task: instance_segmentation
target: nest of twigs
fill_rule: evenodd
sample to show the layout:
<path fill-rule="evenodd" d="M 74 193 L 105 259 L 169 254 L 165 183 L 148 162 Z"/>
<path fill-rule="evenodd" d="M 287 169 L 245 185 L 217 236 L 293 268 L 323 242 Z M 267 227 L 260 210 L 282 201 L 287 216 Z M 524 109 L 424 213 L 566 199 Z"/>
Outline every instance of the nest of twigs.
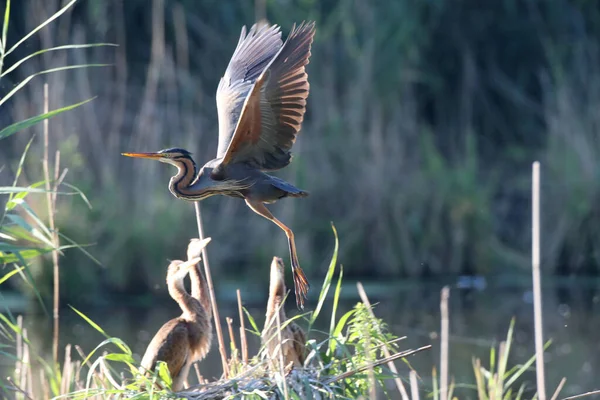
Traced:
<path fill-rule="evenodd" d="M 343 394 L 345 381 L 357 374 L 361 374 L 381 365 L 393 362 L 398 359 L 410 356 L 432 347 L 428 345 L 417 349 L 399 352 L 393 355 L 335 376 L 332 376 L 322 373 L 328 369 L 326 365 L 309 366 L 304 368 L 287 370 L 284 380 L 281 371 L 269 371 L 267 360 L 256 361 L 253 365 L 249 365 L 234 377 L 194 386 L 185 391 L 177 393 L 178 397 L 193 400 L 238 398 L 250 396 L 265 399 L 283 399 L 287 397 L 292 398 L 289 393 L 294 393 L 301 398 L 321 399 L 330 398 L 335 398 Z M 321 364 L 315 361 L 308 360 L 306 364 Z"/>

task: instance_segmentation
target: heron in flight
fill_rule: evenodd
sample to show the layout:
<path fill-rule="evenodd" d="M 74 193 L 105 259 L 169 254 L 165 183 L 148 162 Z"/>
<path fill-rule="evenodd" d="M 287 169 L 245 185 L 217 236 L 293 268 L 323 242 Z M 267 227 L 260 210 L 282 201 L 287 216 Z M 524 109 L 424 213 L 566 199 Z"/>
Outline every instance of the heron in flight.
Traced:
<path fill-rule="evenodd" d="M 253 25 L 249 32 L 243 26 L 237 46 L 225 72 L 219 83 L 216 95 L 219 129 L 217 157 L 207 162 L 199 171 L 189 151 L 179 148 L 170 148 L 154 153 L 121 153 L 126 156 L 152 159 L 171 164 L 178 168 L 177 174 L 170 179 L 169 189 L 174 196 L 189 201 L 199 201 L 218 194 L 244 199 L 247 205 L 255 212 L 273 222 L 285 232 L 288 241 L 297 305 L 302 309 L 310 285 L 300 266 L 297 255 L 293 231 L 273 215 L 265 205 L 286 197 L 306 197 L 308 193 L 266 172 L 283 168 L 291 162 L 291 150 L 303 121 L 309 89 L 308 77 L 305 68 L 309 61 L 311 46 L 315 31 L 314 21 L 293 27 L 286 41 L 282 42 L 280 28 L 276 25 Z"/>
<path fill-rule="evenodd" d="M 210 242 L 210 237 L 200 241 L 192 240 L 188 248 L 188 261 L 173 260 L 169 265 L 166 280 L 170 296 L 178 303 L 182 311 L 181 315 L 165 323 L 154 336 L 147 348 L 141 362 L 142 371 L 153 371 L 158 361 L 162 361 L 166 363 L 172 379 L 172 391 L 176 392 L 182 390 L 191 366 L 195 361 L 202 360 L 209 351 L 212 340 L 212 314 L 207 284 L 198 268 L 202 248 Z M 191 287 L 191 295 L 186 291 L 183 280 L 190 273 Z"/>

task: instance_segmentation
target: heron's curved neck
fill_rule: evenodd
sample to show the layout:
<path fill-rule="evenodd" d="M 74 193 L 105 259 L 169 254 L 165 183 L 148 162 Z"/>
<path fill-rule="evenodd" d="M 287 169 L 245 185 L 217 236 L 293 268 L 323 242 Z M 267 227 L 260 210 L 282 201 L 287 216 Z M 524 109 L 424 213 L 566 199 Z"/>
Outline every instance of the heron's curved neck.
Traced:
<path fill-rule="evenodd" d="M 267 309 L 266 316 L 268 321 L 273 317 L 279 309 L 280 320 L 284 321 L 286 317 L 282 303 L 284 299 L 285 293 L 285 284 L 282 277 L 272 277 L 270 282 L 269 297 L 267 305 Z"/>
<path fill-rule="evenodd" d="M 211 304 L 209 296 L 209 292 L 207 283 L 199 269 L 201 265 L 197 264 L 195 268 L 191 269 L 190 273 L 192 297 L 198 300 L 204 309 L 210 319 L 212 316 L 212 311 Z"/>
<path fill-rule="evenodd" d="M 183 192 L 192 185 L 198 173 L 196 164 L 192 158 L 181 158 L 173 162 L 168 162 L 177 167 L 178 171 L 176 175 L 171 178 L 169 186 L 170 191 L 177 197 L 180 197 Z"/>
<path fill-rule="evenodd" d="M 194 298 L 188 294 L 184 287 L 183 280 L 176 280 L 168 283 L 168 290 L 171 297 L 177 302 L 181 309 L 184 316 L 190 319 L 194 319 L 198 317 L 199 313 L 199 302 Z"/>

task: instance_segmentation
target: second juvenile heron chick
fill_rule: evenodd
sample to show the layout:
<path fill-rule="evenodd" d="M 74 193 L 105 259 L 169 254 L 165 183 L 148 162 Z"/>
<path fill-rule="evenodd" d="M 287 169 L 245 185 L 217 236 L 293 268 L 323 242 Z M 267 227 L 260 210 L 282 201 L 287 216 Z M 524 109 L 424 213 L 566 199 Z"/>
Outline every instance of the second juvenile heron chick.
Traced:
<path fill-rule="evenodd" d="M 180 316 L 169 321 L 162 326 L 151 341 L 142 359 L 141 366 L 143 371 L 153 371 L 158 361 L 162 361 L 167 364 L 172 380 L 172 391 L 181 391 L 188 375 L 191 365 L 196 361 L 202 360 L 209 351 L 212 341 L 212 316 L 208 291 L 206 283 L 197 267 L 200 257 L 194 257 L 185 262 L 178 260 L 172 261 L 169 266 L 166 279 L 170 296 L 178 303 L 182 311 Z M 184 280 L 189 272 L 192 282 L 192 297 L 186 290 L 184 286 Z M 202 248 L 211 240 L 208 238 L 201 242 Z"/>
<path fill-rule="evenodd" d="M 306 337 L 304 331 L 296 324 L 292 322 L 283 327 L 287 319 L 284 309 L 283 304 L 286 293 L 286 288 L 284 280 L 284 275 L 285 267 L 282 259 L 278 257 L 274 257 L 271 264 L 269 296 L 267 307 L 265 324 L 261 335 L 262 343 L 265 347 L 268 357 L 273 365 L 278 365 L 280 354 L 278 350 L 281 349 L 285 368 L 296 367 L 303 367 L 305 359 L 305 349 Z M 281 332 L 281 344 L 279 341 L 277 318 L 277 313 L 279 313 L 280 323 L 282 327 Z"/>

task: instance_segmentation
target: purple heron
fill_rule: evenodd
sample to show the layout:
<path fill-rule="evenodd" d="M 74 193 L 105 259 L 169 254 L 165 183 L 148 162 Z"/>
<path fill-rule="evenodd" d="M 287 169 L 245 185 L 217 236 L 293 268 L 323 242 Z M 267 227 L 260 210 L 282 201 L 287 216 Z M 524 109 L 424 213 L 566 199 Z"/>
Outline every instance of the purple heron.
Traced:
<path fill-rule="evenodd" d="M 274 257 L 271 264 L 269 295 L 267 307 L 265 324 L 261 335 L 262 343 L 265 347 L 269 360 L 276 365 L 279 359 L 279 347 L 282 352 L 285 368 L 300 367 L 304 366 L 306 337 L 304 332 L 298 325 L 293 322 L 289 322 L 286 326 L 283 326 L 287 319 L 283 306 L 286 289 L 284 279 L 284 275 L 285 267 L 282 259 L 278 257 Z M 277 322 L 277 314 L 278 312 L 281 327 L 281 343 L 279 343 L 278 327 Z"/>
<path fill-rule="evenodd" d="M 247 205 L 255 212 L 273 222 L 285 232 L 288 241 L 297 305 L 302 309 L 310 285 L 299 264 L 292 230 L 274 216 L 265 205 L 286 197 L 306 197 L 308 193 L 283 180 L 265 173 L 283 168 L 291 162 L 291 150 L 303 122 L 309 90 L 309 83 L 305 67 L 309 62 L 310 52 L 315 30 L 314 21 L 293 27 L 286 41 L 282 42 L 280 28 L 276 25 L 254 25 L 247 34 L 243 26 L 237 46 L 225 72 L 219 83 L 216 95 L 219 129 L 217 156 L 199 170 L 189 151 L 179 148 L 170 148 L 154 153 L 121 153 L 126 156 L 152 159 L 171 164 L 178 168 L 178 173 L 170 179 L 169 189 L 175 197 L 190 201 L 199 201 L 218 194 L 244 199 Z"/>
<path fill-rule="evenodd" d="M 212 315 L 207 285 L 197 265 L 201 257 L 194 257 L 185 262 L 178 260 L 172 261 L 169 266 L 166 279 L 170 296 L 178 303 L 182 311 L 181 315 L 165 323 L 159 330 L 149 344 L 141 362 L 142 371 L 153 371 L 158 361 L 162 361 L 167 364 L 172 380 L 172 390 L 176 392 L 181 390 L 188 376 L 191 365 L 196 361 L 202 360 L 209 351 L 212 340 Z M 192 295 L 188 294 L 184 286 L 184 280 L 189 272 L 192 284 Z M 211 240 L 207 238 L 201 242 L 202 248 Z"/>

